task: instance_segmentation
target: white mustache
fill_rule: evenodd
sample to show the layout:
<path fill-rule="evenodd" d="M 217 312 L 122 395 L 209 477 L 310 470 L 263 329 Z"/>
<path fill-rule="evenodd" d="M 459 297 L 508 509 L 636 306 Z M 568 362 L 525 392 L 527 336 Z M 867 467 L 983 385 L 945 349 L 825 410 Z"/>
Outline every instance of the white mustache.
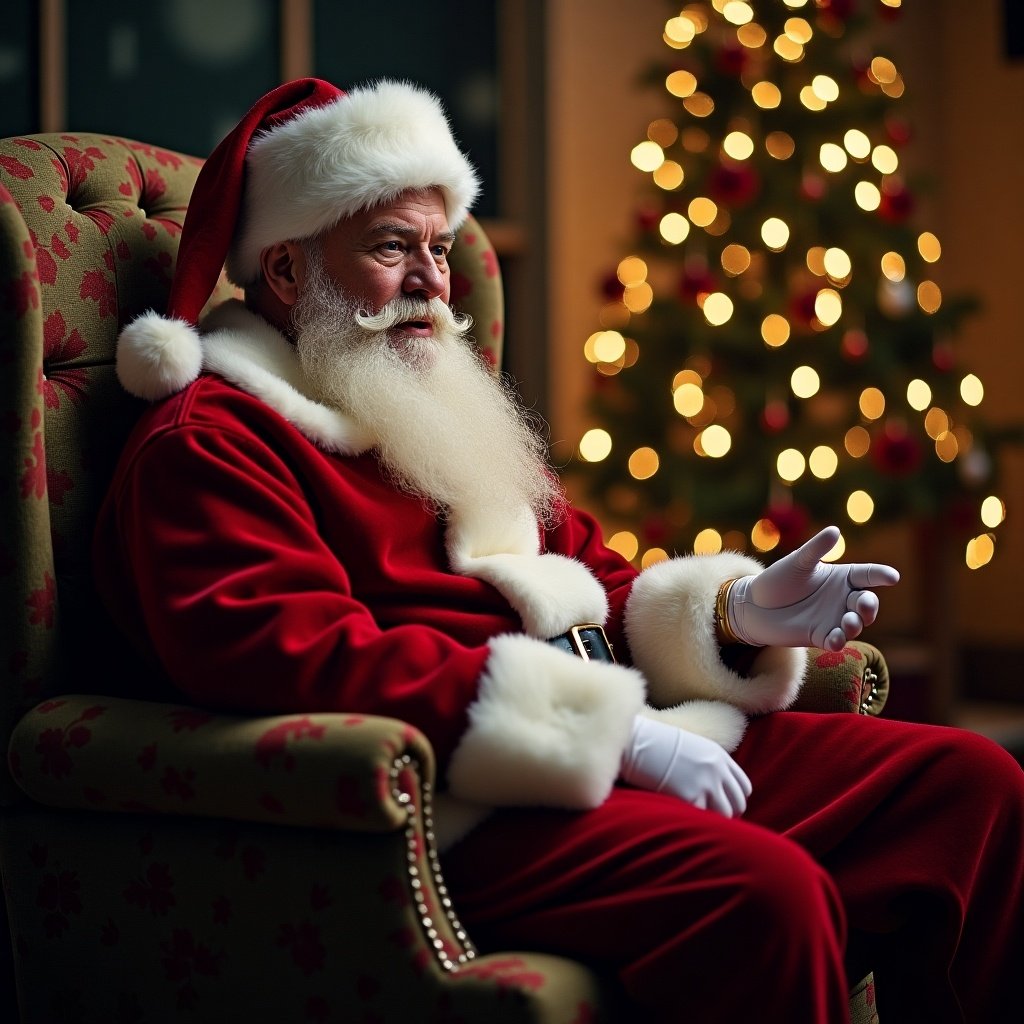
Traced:
<path fill-rule="evenodd" d="M 354 316 L 356 324 L 369 331 L 384 332 L 409 321 L 423 321 L 429 323 L 435 330 L 451 332 L 457 336 L 465 335 L 472 326 L 472 318 L 465 314 L 456 313 L 438 297 L 427 300 L 404 296 L 399 296 L 385 304 L 376 314 L 360 310 Z"/>

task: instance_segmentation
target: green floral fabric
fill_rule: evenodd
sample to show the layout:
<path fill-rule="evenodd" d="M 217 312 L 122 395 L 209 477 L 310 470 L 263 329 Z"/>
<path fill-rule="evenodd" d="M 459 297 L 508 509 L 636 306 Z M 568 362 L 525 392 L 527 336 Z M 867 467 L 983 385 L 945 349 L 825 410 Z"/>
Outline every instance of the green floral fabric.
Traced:
<path fill-rule="evenodd" d="M 150 671 L 108 622 L 93 593 L 89 561 L 94 518 L 118 452 L 141 407 L 117 383 L 112 361 L 119 328 L 147 308 L 163 310 L 199 160 L 138 142 L 104 135 L 67 133 L 0 140 L 0 581 L 0 736 L 10 755 L 0 774 L 0 857 L 23 1021 L 44 1022 L 221 1020 L 356 1021 L 520 1021 L 583 1024 L 609 1018 L 613 1006 L 596 977 L 575 963 L 523 952 L 477 957 L 444 890 L 431 833 L 432 754 L 425 738 L 402 722 L 351 715 L 301 715 L 246 719 L 127 699 L 138 673 Z M 500 267 L 485 233 L 471 217 L 453 252 L 452 303 L 474 317 L 477 342 L 491 365 L 500 366 L 504 326 Z M 815 710 L 864 710 L 866 668 L 882 662 L 864 644 L 818 662 L 804 697 Z M 213 301 L 233 293 L 223 280 Z M 867 1009 L 866 984 L 853 997 Z"/>

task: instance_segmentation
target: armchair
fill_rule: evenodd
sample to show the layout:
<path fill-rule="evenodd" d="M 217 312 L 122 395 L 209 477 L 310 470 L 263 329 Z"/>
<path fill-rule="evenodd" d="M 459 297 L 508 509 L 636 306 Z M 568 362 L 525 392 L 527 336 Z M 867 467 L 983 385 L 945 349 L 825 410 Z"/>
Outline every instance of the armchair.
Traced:
<path fill-rule="evenodd" d="M 0 857 L 11 951 L 0 970 L 16 980 L 18 1004 L 0 1008 L 25 1022 L 196 1019 L 569 1022 L 611 1018 L 614 996 L 596 975 L 577 963 L 528 951 L 477 955 L 446 893 L 431 830 L 432 751 L 424 736 L 401 721 L 342 713 L 242 718 L 132 698 L 132 679 L 150 670 L 109 624 L 91 589 L 89 551 L 94 517 L 122 443 L 141 406 L 119 388 L 112 365 L 116 335 L 127 319 L 166 300 L 181 224 L 200 161 L 138 142 L 91 134 L 61 134 L 0 140 L 0 401 L 2 633 L 0 637 L 0 737 L 9 756 L 0 771 Z M 877 714 L 884 703 L 888 678 L 879 652 L 856 642 L 837 655 L 821 652 L 800 703 L 803 709 Z M 497 259 L 480 225 L 471 219 L 463 231 L 453 271 L 453 302 L 472 315 L 489 360 L 501 362 L 502 296 Z M 870 975 L 851 994 L 855 1021 L 875 1021 Z"/>

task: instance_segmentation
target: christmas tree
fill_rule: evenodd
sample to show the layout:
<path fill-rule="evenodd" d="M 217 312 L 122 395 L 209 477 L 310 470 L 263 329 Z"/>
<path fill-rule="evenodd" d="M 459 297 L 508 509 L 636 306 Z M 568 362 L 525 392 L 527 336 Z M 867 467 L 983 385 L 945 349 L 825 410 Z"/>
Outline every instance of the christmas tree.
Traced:
<path fill-rule="evenodd" d="M 983 382 L 961 365 L 954 341 L 958 326 L 975 305 L 969 297 L 944 294 L 936 280 L 941 242 L 916 222 L 921 183 L 903 165 L 912 134 L 901 74 L 884 42 L 886 25 L 899 15 L 900 0 L 716 0 L 674 8 L 664 27 L 665 60 L 645 77 L 659 92 L 660 111 L 630 155 L 648 182 L 637 212 L 633 245 L 603 285 L 605 304 L 584 352 L 594 371 L 592 421 L 577 448 L 589 502 L 607 522 L 622 526 L 609 543 L 644 565 L 676 552 L 739 549 L 773 558 L 794 548 L 822 524 L 840 524 L 846 537 L 881 521 L 944 520 L 963 526 L 967 564 L 976 568 L 991 559 L 1005 504 L 993 493 L 994 449 L 1005 439 L 980 422 Z M 842 556 L 845 539 L 829 557 Z"/>

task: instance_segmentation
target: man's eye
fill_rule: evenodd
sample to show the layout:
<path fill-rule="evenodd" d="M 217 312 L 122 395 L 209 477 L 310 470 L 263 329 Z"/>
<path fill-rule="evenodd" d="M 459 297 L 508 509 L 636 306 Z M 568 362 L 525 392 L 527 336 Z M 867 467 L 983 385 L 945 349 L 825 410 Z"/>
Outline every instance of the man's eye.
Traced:
<path fill-rule="evenodd" d="M 437 245 L 433 247 L 433 252 L 436 257 L 443 258 L 447 258 L 449 251 L 447 247 L 443 245 Z"/>
<path fill-rule="evenodd" d="M 401 251 L 401 243 L 396 240 L 389 240 L 382 243 L 381 249 L 390 252 L 397 252 Z"/>

